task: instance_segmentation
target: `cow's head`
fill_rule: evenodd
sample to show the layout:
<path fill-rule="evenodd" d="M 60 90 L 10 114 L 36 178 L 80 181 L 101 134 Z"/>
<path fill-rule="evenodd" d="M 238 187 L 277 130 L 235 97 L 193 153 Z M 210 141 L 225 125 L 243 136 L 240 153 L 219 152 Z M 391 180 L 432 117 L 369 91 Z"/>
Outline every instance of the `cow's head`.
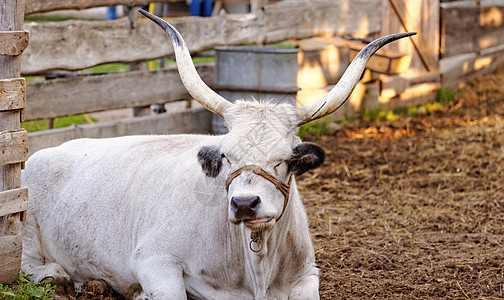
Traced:
<path fill-rule="evenodd" d="M 296 135 L 299 121 L 296 112 L 296 108 L 287 104 L 272 104 L 257 102 L 239 101 L 222 113 L 229 127 L 229 132 L 219 145 L 210 145 L 201 148 L 198 154 L 198 159 L 206 176 L 215 177 L 221 175 L 225 181 L 229 204 L 229 220 L 234 223 L 244 222 L 247 227 L 257 230 L 272 227 L 281 216 L 287 203 L 290 189 L 290 176 L 299 175 L 319 166 L 325 160 L 325 153 L 323 149 L 313 143 L 302 143 Z"/>
<path fill-rule="evenodd" d="M 206 108 L 225 119 L 229 132 L 218 145 L 203 146 L 198 153 L 198 159 L 206 176 L 213 177 L 221 176 L 226 182 L 230 222 L 243 223 L 252 230 L 270 229 L 283 214 L 288 199 L 291 176 L 302 174 L 321 165 L 325 158 L 325 151 L 313 143 L 302 143 L 296 135 L 299 126 L 332 113 L 344 103 L 357 83 L 370 57 L 381 47 L 395 40 L 415 34 L 405 33 L 386 36 L 367 45 L 356 57 L 338 83 L 328 94 L 313 102 L 298 108 L 285 104 L 276 104 L 256 102 L 238 101 L 234 105 L 209 88 L 201 79 L 197 73 L 185 43 L 176 29 L 163 20 L 142 10 L 139 11 L 162 27 L 172 40 L 178 68 L 182 80 L 189 93 Z"/>

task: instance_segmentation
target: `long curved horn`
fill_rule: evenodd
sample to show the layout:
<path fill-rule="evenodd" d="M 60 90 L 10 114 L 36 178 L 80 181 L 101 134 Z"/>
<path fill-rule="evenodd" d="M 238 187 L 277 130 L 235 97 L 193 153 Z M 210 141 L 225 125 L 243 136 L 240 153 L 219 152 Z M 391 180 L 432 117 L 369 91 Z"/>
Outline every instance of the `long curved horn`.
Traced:
<path fill-rule="evenodd" d="M 358 82 L 365 68 L 367 62 L 377 50 L 389 43 L 402 38 L 411 36 L 416 34 L 416 32 L 408 32 L 389 35 L 378 39 L 372 42 L 362 49 L 355 58 L 345 72 L 335 87 L 327 94 L 315 101 L 298 108 L 297 113 L 300 120 L 299 126 L 301 125 L 330 114 L 342 106 L 351 93 Z"/>
<path fill-rule="evenodd" d="M 205 84 L 197 72 L 192 61 L 189 51 L 182 37 L 174 27 L 162 19 L 145 11 L 145 10 L 140 9 L 138 11 L 158 25 L 168 34 L 172 41 L 179 73 L 183 83 L 190 95 L 206 108 L 211 111 L 222 117 L 223 117 L 222 112 L 233 105 L 233 104 L 215 92 Z"/>

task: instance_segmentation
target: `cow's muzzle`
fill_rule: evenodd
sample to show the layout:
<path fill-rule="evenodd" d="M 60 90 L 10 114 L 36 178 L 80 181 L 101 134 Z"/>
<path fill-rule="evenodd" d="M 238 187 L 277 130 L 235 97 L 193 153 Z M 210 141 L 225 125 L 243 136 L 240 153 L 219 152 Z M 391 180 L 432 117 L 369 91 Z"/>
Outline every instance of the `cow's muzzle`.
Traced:
<path fill-rule="evenodd" d="M 286 184 L 257 165 L 246 165 L 241 167 L 229 174 L 226 180 L 226 192 L 228 192 L 231 182 L 244 171 L 251 171 L 255 174 L 260 176 L 271 182 L 284 196 L 284 205 L 281 214 L 277 217 L 276 221 L 280 220 L 284 213 L 289 200 L 290 186 L 293 175 L 290 175 L 288 184 Z M 233 197 L 231 204 L 236 214 L 238 220 L 244 220 L 248 217 L 255 217 L 256 209 L 261 199 L 258 197 L 237 198 Z"/>

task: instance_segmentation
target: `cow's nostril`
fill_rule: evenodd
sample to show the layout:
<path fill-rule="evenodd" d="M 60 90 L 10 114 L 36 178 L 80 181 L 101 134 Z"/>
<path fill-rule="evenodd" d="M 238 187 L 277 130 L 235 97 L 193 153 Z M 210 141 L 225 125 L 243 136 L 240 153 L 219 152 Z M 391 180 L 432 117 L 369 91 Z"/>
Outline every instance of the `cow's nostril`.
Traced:
<path fill-rule="evenodd" d="M 256 196 L 255 199 L 252 200 L 250 204 L 250 207 L 254 209 L 255 208 L 257 207 L 260 202 L 260 200 L 259 196 Z"/>

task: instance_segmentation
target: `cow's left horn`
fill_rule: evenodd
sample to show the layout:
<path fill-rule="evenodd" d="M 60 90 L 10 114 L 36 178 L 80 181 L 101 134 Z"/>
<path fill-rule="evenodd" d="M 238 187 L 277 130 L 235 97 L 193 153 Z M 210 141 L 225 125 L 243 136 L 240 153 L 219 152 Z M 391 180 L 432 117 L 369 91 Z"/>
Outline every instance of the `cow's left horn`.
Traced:
<path fill-rule="evenodd" d="M 190 95 L 206 108 L 220 116 L 223 117 L 222 112 L 233 105 L 231 103 L 207 86 L 200 77 L 195 68 L 188 49 L 182 37 L 176 29 L 164 20 L 141 9 L 138 11 L 151 20 L 162 28 L 168 34 L 172 41 L 173 46 L 179 73 L 183 83 Z"/>
<path fill-rule="evenodd" d="M 401 33 L 389 35 L 378 39 L 372 42 L 362 49 L 349 66 L 337 84 L 329 93 L 315 101 L 298 108 L 297 114 L 300 120 L 300 125 L 307 123 L 311 121 L 328 115 L 337 110 L 347 99 L 360 79 L 367 62 L 376 51 L 387 44 L 396 40 L 417 34 L 414 32 L 408 32 L 404 33 Z"/>

